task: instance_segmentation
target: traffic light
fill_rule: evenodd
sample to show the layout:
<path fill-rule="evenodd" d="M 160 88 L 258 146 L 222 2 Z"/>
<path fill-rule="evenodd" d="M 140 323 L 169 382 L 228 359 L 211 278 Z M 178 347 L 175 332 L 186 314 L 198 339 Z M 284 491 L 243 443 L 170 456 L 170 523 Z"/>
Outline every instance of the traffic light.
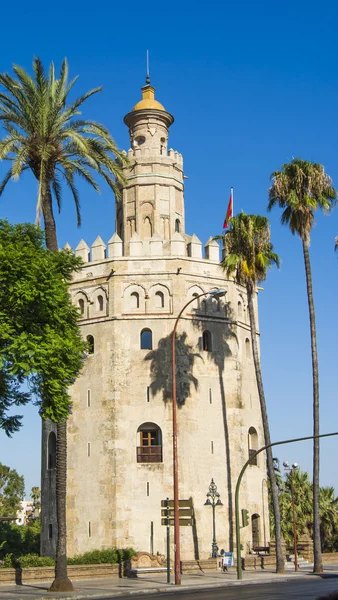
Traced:
<path fill-rule="evenodd" d="M 242 512 L 242 527 L 245 527 L 249 525 L 249 511 L 246 509 L 242 509 L 241 514 Z"/>

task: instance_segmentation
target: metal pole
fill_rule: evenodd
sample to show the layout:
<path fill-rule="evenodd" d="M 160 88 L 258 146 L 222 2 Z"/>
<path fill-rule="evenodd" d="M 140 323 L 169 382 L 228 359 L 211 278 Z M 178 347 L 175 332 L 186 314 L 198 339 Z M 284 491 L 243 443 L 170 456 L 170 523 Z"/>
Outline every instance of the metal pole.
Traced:
<path fill-rule="evenodd" d="M 215 499 L 213 498 L 212 506 L 213 518 L 213 534 L 212 553 L 212 558 L 216 558 L 217 556 L 217 550 L 216 535 L 215 516 Z"/>
<path fill-rule="evenodd" d="M 167 498 L 167 532 L 166 530 L 167 536 L 167 583 L 170 583 L 170 536 L 169 511 L 169 498 Z"/>
<path fill-rule="evenodd" d="M 335 433 L 323 434 L 314 436 L 310 436 L 299 438 L 291 439 L 273 443 L 262 447 L 249 457 L 249 458 L 243 466 L 239 474 L 236 486 L 235 493 L 235 507 L 236 529 L 236 549 L 237 575 L 237 579 L 242 579 L 241 549 L 240 534 L 239 505 L 239 491 L 242 478 L 247 467 L 258 454 L 270 447 L 291 443 L 308 440 L 316 438 L 328 437 L 338 435 L 338 432 L 333 432 Z"/>
<path fill-rule="evenodd" d="M 291 472 L 291 484 L 292 500 L 293 522 L 294 545 L 294 552 L 295 560 L 294 558 L 295 572 L 299 571 L 298 570 L 298 565 L 297 548 L 297 544 L 296 523 L 295 509 L 294 488 L 294 469 L 292 469 Z"/>
<path fill-rule="evenodd" d="M 173 476 L 174 498 L 174 539 L 175 561 L 175 585 L 181 585 L 180 546 L 179 512 L 178 469 L 178 447 L 177 438 L 178 434 L 177 427 L 177 408 L 176 385 L 176 333 L 178 322 L 182 314 L 189 304 L 190 304 L 200 297 L 210 294 L 207 292 L 194 297 L 185 304 L 176 319 L 172 335 L 172 406 L 173 434 Z"/>

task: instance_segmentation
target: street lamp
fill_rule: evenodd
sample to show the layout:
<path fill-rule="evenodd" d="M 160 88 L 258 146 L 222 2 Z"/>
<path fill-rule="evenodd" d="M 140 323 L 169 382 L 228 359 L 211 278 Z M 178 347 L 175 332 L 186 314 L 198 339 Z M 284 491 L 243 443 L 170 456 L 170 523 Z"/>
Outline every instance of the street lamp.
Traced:
<path fill-rule="evenodd" d="M 191 303 L 204 296 L 210 295 L 217 298 L 225 296 L 227 290 L 221 289 L 216 289 L 195 296 L 188 301 L 181 310 L 176 319 L 172 335 L 172 402 L 173 438 L 173 476 L 174 498 L 174 537 L 175 559 L 175 584 L 177 585 L 181 584 L 180 561 L 180 540 L 179 517 L 179 504 L 178 481 L 178 456 L 177 433 L 177 409 L 176 386 L 176 333 L 178 322 L 184 311 Z"/>
<path fill-rule="evenodd" d="M 297 542 L 296 519 L 295 510 L 294 487 L 294 473 L 298 468 L 298 464 L 294 462 L 290 468 L 288 461 L 283 461 L 284 470 L 290 472 L 291 486 L 292 502 L 293 524 L 294 549 L 294 557 L 295 572 L 299 571 L 298 570 Z"/>
<path fill-rule="evenodd" d="M 213 530 L 212 553 L 212 558 L 217 558 L 217 549 L 218 549 L 216 541 L 216 535 L 215 514 L 215 510 L 216 506 L 224 506 L 220 499 L 220 495 L 217 491 L 217 487 L 212 477 L 211 482 L 209 486 L 209 491 L 207 494 L 207 499 L 204 505 L 207 506 L 212 506 L 213 522 Z"/>

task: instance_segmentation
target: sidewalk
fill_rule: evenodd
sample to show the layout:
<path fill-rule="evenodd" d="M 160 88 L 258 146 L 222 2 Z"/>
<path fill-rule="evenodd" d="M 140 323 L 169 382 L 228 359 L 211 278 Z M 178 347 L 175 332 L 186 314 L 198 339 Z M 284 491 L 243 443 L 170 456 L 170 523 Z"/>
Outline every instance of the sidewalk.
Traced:
<path fill-rule="evenodd" d="M 289 581 L 295 579 L 313 578 L 311 571 L 304 571 L 297 573 L 290 572 L 283 575 L 278 575 L 272 571 L 251 571 L 243 572 L 243 581 L 237 581 L 236 572 L 226 573 L 218 572 L 205 574 L 201 573 L 182 575 L 182 586 L 176 586 L 167 583 L 165 574 L 132 579 L 124 578 L 125 579 L 108 578 L 92 580 L 73 580 L 74 593 L 51 594 L 46 591 L 50 584 L 42 582 L 35 582 L 31 584 L 15 585 L 0 585 L 0 600 L 53 600 L 57 598 L 77 600 L 84 599 L 91 599 L 114 596 L 119 597 L 135 596 L 139 594 L 152 593 L 156 594 L 160 592 L 199 588 L 199 589 L 275 582 L 280 581 Z M 338 576 L 338 566 L 337 568 L 324 571 L 327 576 Z"/>

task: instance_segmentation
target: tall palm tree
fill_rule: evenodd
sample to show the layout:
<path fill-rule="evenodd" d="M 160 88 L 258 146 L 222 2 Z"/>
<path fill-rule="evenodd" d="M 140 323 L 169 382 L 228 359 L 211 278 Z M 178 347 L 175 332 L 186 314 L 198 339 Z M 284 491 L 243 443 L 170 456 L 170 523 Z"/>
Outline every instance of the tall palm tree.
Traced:
<path fill-rule="evenodd" d="M 72 194 L 76 207 L 78 226 L 81 222 L 79 195 L 75 185 L 75 176 L 78 175 L 100 193 L 100 189 L 93 176 L 93 171 L 101 175 L 116 195 L 120 194 L 120 185 L 125 182 L 120 164 L 126 164 L 126 157 L 118 148 L 106 128 L 97 122 L 79 119 L 81 105 L 89 98 L 100 91 L 101 86 L 86 93 L 72 102 L 69 101 L 69 95 L 77 77 L 68 83 L 68 66 L 65 58 L 62 63 L 59 80 L 55 78 L 54 64 L 52 63 L 47 76 L 40 59 L 35 58 L 33 64 L 34 78 L 17 65 L 12 66 L 16 79 L 7 74 L 0 74 L 0 84 L 5 89 L 0 94 L 0 118 L 6 135 L 0 141 L 0 160 L 5 159 L 11 161 L 11 166 L 0 185 L 0 196 L 10 180 L 17 180 L 24 171 L 31 170 L 38 182 L 37 222 L 42 212 L 44 220 L 47 247 L 54 252 L 58 249 L 52 199 L 53 195 L 60 211 L 62 198 L 62 182 L 66 183 Z"/>
<path fill-rule="evenodd" d="M 95 88 L 71 102 L 69 96 L 77 77 L 68 82 L 68 66 L 65 58 L 62 63 L 59 78 L 55 78 L 55 70 L 52 62 L 47 75 L 40 60 L 36 57 L 33 62 L 33 77 L 17 65 L 12 66 L 16 77 L 0 73 L 0 118 L 5 134 L 0 141 L 0 160 L 10 161 L 11 165 L 0 185 L 0 196 L 10 180 L 17 180 L 24 171 L 30 170 L 38 182 L 37 222 L 43 214 L 47 249 L 57 251 L 58 247 L 53 208 L 53 197 L 60 212 L 62 197 L 62 182 L 70 189 L 75 203 L 78 226 L 81 222 L 79 195 L 75 183 L 75 176 L 79 176 L 100 193 L 99 187 L 94 177 L 95 172 L 101 176 L 116 195 L 120 195 L 120 190 L 125 181 L 122 168 L 127 162 L 125 155 L 119 150 L 106 128 L 97 122 L 79 119 L 81 104 L 103 88 Z M 67 425 L 65 420 L 57 423 L 56 507 L 58 530 L 56 557 L 55 579 L 51 587 L 52 591 L 68 591 L 74 588 L 67 576 L 66 533 L 66 487 L 67 465 Z"/>
<path fill-rule="evenodd" d="M 269 191 L 269 198 L 268 211 L 277 205 L 283 210 L 281 218 L 282 224 L 288 225 L 292 233 L 300 236 L 302 243 L 306 277 L 311 339 L 313 386 L 313 436 L 319 436 L 319 382 L 316 329 L 311 268 L 309 251 L 311 230 L 314 223 L 314 213 L 318 208 L 328 212 L 335 202 L 337 194 L 332 184 L 332 180 L 326 173 L 322 165 L 294 158 L 290 163 L 284 164 L 281 171 L 277 171 L 271 174 L 272 184 Z M 323 571 L 321 548 L 319 502 L 319 437 L 314 439 L 313 450 L 313 530 L 314 554 L 314 572 L 319 573 Z"/>
<path fill-rule="evenodd" d="M 265 441 L 266 446 L 271 443 L 269 425 L 262 376 L 257 340 L 256 318 L 254 304 L 254 297 L 258 283 L 266 279 L 267 271 L 273 264 L 279 265 L 279 256 L 273 252 L 273 247 L 270 240 L 270 232 L 268 218 L 257 215 L 248 215 L 242 212 L 230 220 L 230 229 L 222 236 L 218 236 L 218 239 L 223 239 L 226 254 L 221 264 L 226 273 L 227 277 L 234 277 L 237 283 L 246 287 L 250 322 L 252 350 L 262 417 Z M 278 498 L 278 491 L 271 447 L 267 451 L 267 460 L 268 474 L 270 479 L 274 513 L 276 546 L 276 569 L 278 573 L 284 572 L 284 561 L 282 551 L 280 512 Z"/>

